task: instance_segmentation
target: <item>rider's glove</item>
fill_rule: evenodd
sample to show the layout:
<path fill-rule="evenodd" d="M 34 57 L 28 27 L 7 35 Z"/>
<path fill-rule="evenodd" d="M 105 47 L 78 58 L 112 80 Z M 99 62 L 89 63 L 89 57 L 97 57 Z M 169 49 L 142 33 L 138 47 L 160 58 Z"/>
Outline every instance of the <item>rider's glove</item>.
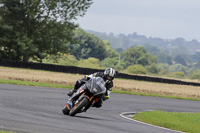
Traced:
<path fill-rule="evenodd" d="M 104 101 L 110 98 L 110 96 L 112 89 L 107 90 L 107 94 L 106 92 L 107 95 L 104 95 L 103 99 L 102 97 L 103 101 Z"/>
<path fill-rule="evenodd" d="M 105 94 L 102 98 L 103 101 L 107 100 L 108 98 L 109 100 L 109 96 L 105 96 Z"/>

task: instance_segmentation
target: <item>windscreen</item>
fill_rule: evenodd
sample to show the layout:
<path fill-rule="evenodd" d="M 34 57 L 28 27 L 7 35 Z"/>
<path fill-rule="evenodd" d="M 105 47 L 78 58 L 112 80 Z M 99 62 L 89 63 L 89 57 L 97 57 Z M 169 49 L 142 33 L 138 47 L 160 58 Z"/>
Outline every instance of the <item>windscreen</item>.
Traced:
<path fill-rule="evenodd" d="M 98 77 L 94 79 L 97 79 L 95 80 L 96 82 L 96 86 L 97 84 L 100 88 L 104 88 L 105 86 L 105 82 L 102 78 Z"/>
<path fill-rule="evenodd" d="M 105 85 L 105 81 L 100 77 L 94 77 L 90 79 L 86 84 L 87 88 L 91 91 L 89 92 L 95 93 L 99 93 L 103 91 L 103 92 L 106 91 Z"/>

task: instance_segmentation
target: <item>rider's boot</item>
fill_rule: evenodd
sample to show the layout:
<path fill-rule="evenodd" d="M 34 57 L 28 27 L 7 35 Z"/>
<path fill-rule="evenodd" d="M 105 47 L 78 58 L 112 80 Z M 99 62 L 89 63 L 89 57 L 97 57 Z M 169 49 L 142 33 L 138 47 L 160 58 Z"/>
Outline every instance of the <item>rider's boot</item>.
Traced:
<path fill-rule="evenodd" d="M 74 89 L 70 90 L 72 91 L 69 91 L 67 95 L 70 96 L 72 96 L 74 92 L 76 92 L 78 88 L 82 85 L 83 85 L 84 82 L 80 81 L 82 80 L 77 80 L 74 86 Z"/>
<path fill-rule="evenodd" d="M 67 95 L 70 96 L 72 96 L 75 91 L 76 93 L 76 89 L 73 89 L 69 91 Z"/>

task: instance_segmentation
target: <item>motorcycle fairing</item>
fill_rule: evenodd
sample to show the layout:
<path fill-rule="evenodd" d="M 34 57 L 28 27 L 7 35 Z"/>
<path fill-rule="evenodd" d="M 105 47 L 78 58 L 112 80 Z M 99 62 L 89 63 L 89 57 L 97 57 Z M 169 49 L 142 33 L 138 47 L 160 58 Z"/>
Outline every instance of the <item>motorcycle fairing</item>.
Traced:
<path fill-rule="evenodd" d="M 86 92 L 84 91 L 88 88 L 84 85 L 82 85 L 70 98 L 70 100 L 74 99 L 79 96 L 84 92 Z"/>
<path fill-rule="evenodd" d="M 85 84 L 89 91 L 95 95 L 93 96 L 101 94 L 105 94 L 106 92 L 105 81 L 100 77 L 95 77 L 91 78 L 88 82 L 85 83 L 87 84 Z"/>
<path fill-rule="evenodd" d="M 70 109 L 71 111 L 71 109 L 73 106 L 73 102 L 70 100 L 68 100 L 66 105 L 69 111 Z"/>

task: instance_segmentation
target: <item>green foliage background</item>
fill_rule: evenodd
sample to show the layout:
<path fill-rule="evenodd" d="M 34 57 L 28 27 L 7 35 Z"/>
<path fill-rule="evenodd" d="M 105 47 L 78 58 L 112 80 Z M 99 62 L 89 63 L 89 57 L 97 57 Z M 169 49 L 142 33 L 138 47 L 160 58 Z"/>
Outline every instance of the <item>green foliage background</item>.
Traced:
<path fill-rule="evenodd" d="M 42 0 L 0 0 L 0 35 L 1 33 L 0 42 L 0 58 L 3 59 L 16 60 L 21 61 L 28 62 L 31 57 L 33 61 L 34 60 L 42 62 L 43 58 L 48 55 L 56 55 L 59 53 L 67 53 L 68 51 L 67 43 L 72 42 L 72 31 L 78 26 L 73 21 L 79 16 L 83 16 L 92 3 L 92 0 L 60 0 L 56 1 Z"/>
<path fill-rule="evenodd" d="M 72 66 L 86 67 L 91 68 L 104 69 L 108 67 L 112 67 L 121 72 L 136 74 L 145 74 L 167 76 L 179 78 L 185 78 L 200 79 L 200 74 L 198 69 L 200 68 L 200 52 L 193 52 L 200 47 L 197 46 L 198 42 L 194 40 L 190 42 L 186 42 L 184 39 L 180 38 L 168 41 L 157 38 L 146 38 L 145 36 L 134 34 L 126 36 L 122 34 L 115 36 L 112 32 L 108 35 L 96 33 L 96 34 L 86 32 L 78 27 L 78 24 L 73 22 L 79 17 L 83 17 L 90 6 L 93 3 L 92 0 L 60 0 L 56 1 L 28 0 L 0 0 L 0 59 L 28 62 L 32 61 L 33 62 L 47 63 Z M 187 43 L 191 44 L 195 48 L 188 47 Z M 138 40 L 135 42 L 131 40 Z M 192 50 L 193 55 L 190 54 Z"/>

